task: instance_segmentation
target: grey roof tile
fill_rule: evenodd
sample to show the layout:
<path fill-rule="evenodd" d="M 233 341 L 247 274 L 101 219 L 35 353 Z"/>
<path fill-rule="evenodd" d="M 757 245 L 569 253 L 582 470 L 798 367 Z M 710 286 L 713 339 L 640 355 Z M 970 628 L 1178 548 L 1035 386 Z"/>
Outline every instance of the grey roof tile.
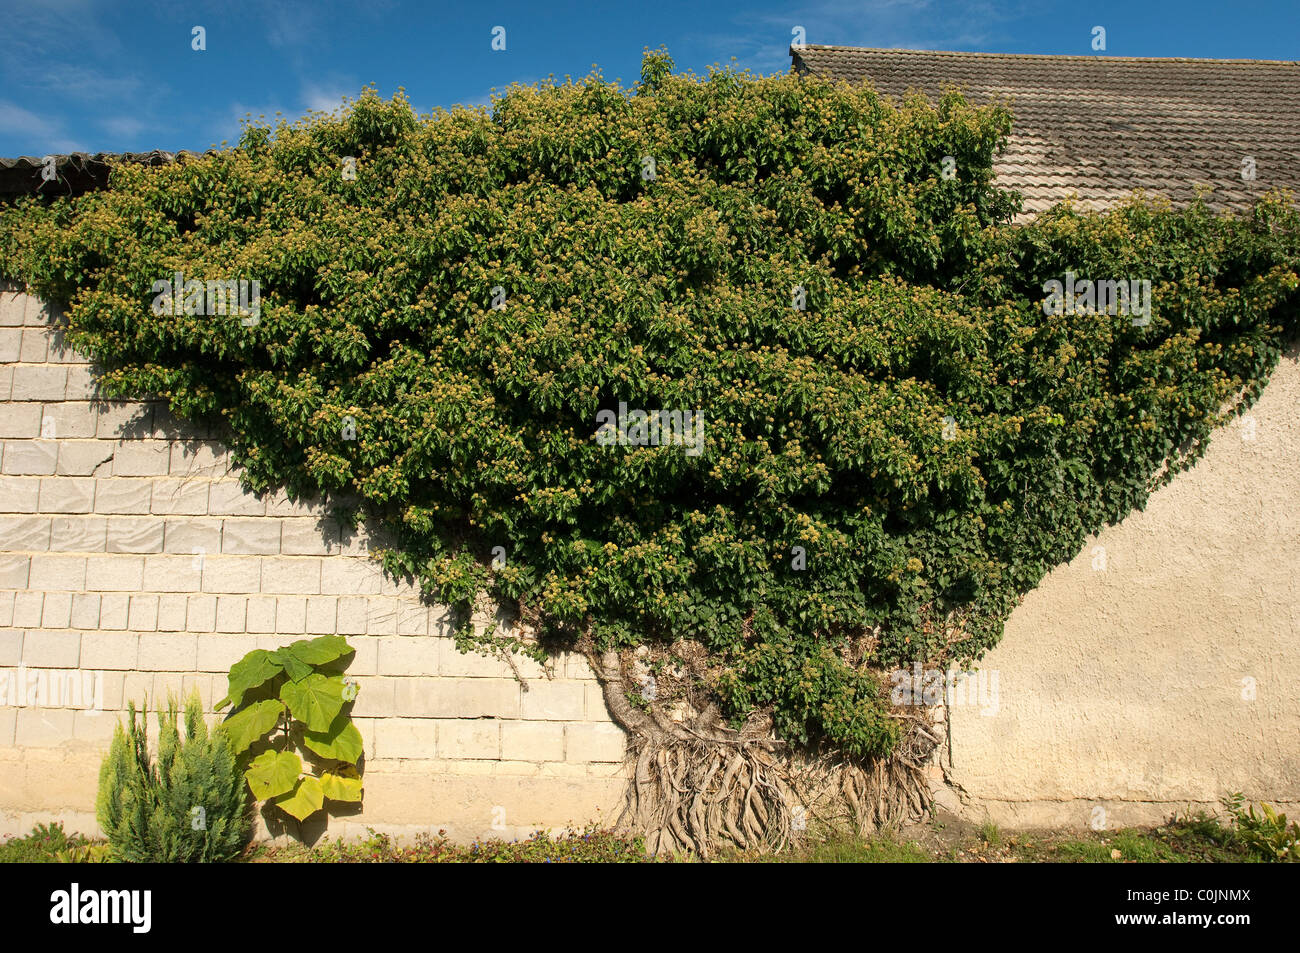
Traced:
<path fill-rule="evenodd" d="M 998 184 L 1024 194 L 1026 212 L 1038 212 L 1076 192 L 1082 204 L 1112 204 L 1139 188 L 1182 204 L 1194 199 L 1199 185 L 1212 188 L 1206 200 L 1216 208 L 1244 209 L 1270 189 L 1287 188 L 1300 198 L 1300 63 L 1288 61 L 1167 59 L 892 50 L 829 46 L 806 46 L 790 50 L 796 72 L 856 83 L 865 82 L 895 100 L 914 89 L 933 99 L 952 86 L 976 103 L 1003 102 L 1011 109 L 1015 123 L 1004 154 L 994 163 Z M 1256 178 L 1242 180 L 1242 161 L 1248 156 L 1255 158 Z"/>

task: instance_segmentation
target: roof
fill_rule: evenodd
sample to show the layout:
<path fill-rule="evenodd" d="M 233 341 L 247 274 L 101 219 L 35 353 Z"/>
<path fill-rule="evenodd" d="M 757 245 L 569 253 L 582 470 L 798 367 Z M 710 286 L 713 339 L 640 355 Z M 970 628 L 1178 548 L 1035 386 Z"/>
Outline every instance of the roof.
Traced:
<path fill-rule="evenodd" d="M 1025 213 L 1041 212 L 1073 194 L 1084 207 L 1106 208 L 1137 189 L 1162 194 L 1178 205 L 1194 199 L 1199 184 L 1214 189 L 1206 198 L 1212 207 L 1242 209 L 1273 188 L 1288 188 L 1300 196 L 1300 62 L 1281 61 L 1067 56 L 924 51 L 810 45 L 790 50 L 796 72 L 856 83 L 869 81 L 879 93 L 898 98 L 911 89 L 935 99 L 948 86 L 957 86 L 973 103 L 1006 102 L 1015 123 L 1006 150 L 995 162 L 998 185 L 1022 192 Z M 1254 181 L 1243 180 L 1243 161 L 1254 159 Z"/>
<path fill-rule="evenodd" d="M 192 153 L 173 153 L 156 150 L 148 153 L 94 154 L 76 153 L 39 157 L 0 158 L 0 203 L 10 202 L 22 195 L 43 194 L 52 196 L 77 195 L 106 186 L 111 163 L 131 162 L 153 165 L 172 163 L 179 155 L 191 155 Z M 43 174 L 47 157 L 52 159 L 56 178 L 47 181 Z"/>

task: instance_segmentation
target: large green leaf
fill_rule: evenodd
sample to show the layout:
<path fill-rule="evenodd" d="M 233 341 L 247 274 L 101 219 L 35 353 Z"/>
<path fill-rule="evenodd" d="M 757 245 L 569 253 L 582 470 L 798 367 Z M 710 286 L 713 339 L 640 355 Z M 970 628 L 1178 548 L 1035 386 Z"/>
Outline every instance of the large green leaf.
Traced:
<path fill-rule="evenodd" d="M 286 648 L 281 648 L 273 653 L 275 660 L 281 664 L 292 681 L 297 683 L 313 673 L 313 667 L 293 654 Z"/>
<path fill-rule="evenodd" d="M 238 707 L 246 693 L 262 685 L 283 671 L 282 664 L 272 653 L 258 648 L 250 652 L 230 669 L 228 695 L 215 706 L 217 711 L 229 704 Z"/>
<path fill-rule="evenodd" d="M 276 805 L 292 816 L 301 821 L 322 808 L 324 801 L 324 794 L 320 780 L 313 776 L 304 776 L 298 783 L 292 792 L 274 801 Z"/>
<path fill-rule="evenodd" d="M 343 679 L 339 676 L 325 676 L 319 673 L 315 673 L 299 681 L 288 681 L 281 687 L 280 697 L 287 704 L 294 717 L 306 725 L 308 732 L 327 732 L 343 707 Z"/>
<path fill-rule="evenodd" d="M 337 635 L 326 635 L 310 640 L 299 640 L 284 649 L 305 663 L 315 666 L 331 662 L 353 651 L 344 638 Z"/>
<path fill-rule="evenodd" d="M 267 800 L 279 797 L 294 790 L 302 771 L 301 761 L 297 754 L 287 751 L 267 751 L 255 758 L 245 773 L 245 777 L 255 797 L 259 800 Z"/>
<path fill-rule="evenodd" d="M 354 768 L 344 768 L 336 772 L 323 772 L 320 778 L 323 792 L 325 797 L 337 801 L 358 802 L 362 800 L 362 780 Z"/>
<path fill-rule="evenodd" d="M 323 757 L 354 764 L 361 756 L 364 748 L 362 738 L 358 729 L 346 713 L 340 713 L 326 732 L 304 731 L 303 742 L 310 750 Z"/>
<path fill-rule="evenodd" d="M 266 699 L 251 704 L 228 717 L 221 725 L 230 739 L 233 751 L 237 754 L 244 751 L 274 728 L 285 709 L 283 703 L 277 699 Z"/>

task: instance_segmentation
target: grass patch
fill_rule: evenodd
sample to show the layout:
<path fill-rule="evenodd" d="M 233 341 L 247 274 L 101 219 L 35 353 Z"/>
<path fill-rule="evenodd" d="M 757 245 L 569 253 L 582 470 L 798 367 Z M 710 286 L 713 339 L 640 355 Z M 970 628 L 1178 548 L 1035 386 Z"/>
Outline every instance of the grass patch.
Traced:
<path fill-rule="evenodd" d="M 80 834 L 67 835 L 60 822 L 38 826 L 24 837 L 10 837 L 0 843 L 0 863 L 52 863 L 74 858 L 75 851 L 89 846 L 92 842 Z"/>
<path fill-rule="evenodd" d="M 1003 832 L 990 823 L 979 827 L 937 821 L 903 835 L 879 835 L 865 840 L 843 837 L 811 838 L 804 846 L 776 855 L 734 850 L 718 852 L 717 862 L 734 863 L 1235 863 L 1259 861 L 1260 856 L 1231 828 L 1204 814 L 1182 816 L 1159 827 L 1083 833 L 1068 831 Z M 697 858 L 687 855 L 655 860 L 646 856 L 644 841 L 593 826 L 576 832 L 552 835 L 542 833 L 517 841 L 485 839 L 468 844 L 451 843 L 445 836 L 420 835 L 408 841 L 373 832 L 364 840 L 331 840 L 314 845 L 263 843 L 252 844 L 242 860 L 263 863 L 613 863 L 692 862 Z M 41 863 L 103 859 L 104 842 L 66 834 L 58 823 L 39 826 L 27 836 L 0 841 L 0 863 Z"/>

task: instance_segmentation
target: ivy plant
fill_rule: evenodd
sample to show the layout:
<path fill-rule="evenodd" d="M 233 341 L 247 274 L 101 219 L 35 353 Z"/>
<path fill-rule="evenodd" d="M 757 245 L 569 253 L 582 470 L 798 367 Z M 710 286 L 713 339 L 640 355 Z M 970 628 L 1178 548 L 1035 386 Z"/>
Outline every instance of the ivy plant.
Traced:
<path fill-rule="evenodd" d="M 883 669 L 970 662 L 995 645 L 1016 602 L 1103 527 L 1144 506 L 1154 487 L 1194 461 L 1229 409 L 1258 395 L 1297 326 L 1300 226 L 1292 199 L 1274 195 L 1236 217 L 1137 201 L 1100 215 L 1065 205 L 1022 224 L 1019 197 L 996 186 L 993 164 L 1014 123 L 1007 108 L 973 105 L 955 93 L 897 101 L 810 75 L 678 74 L 657 54 L 632 88 L 599 77 L 512 87 L 487 108 L 416 115 L 405 98 L 365 94 L 339 113 L 247 129 L 238 146 L 156 167 L 117 164 L 107 190 L 72 199 L 28 199 L 0 211 L 0 273 L 69 308 L 68 342 L 97 360 L 106 397 L 164 399 L 173 413 L 220 427 L 249 490 L 348 499 L 390 540 L 382 565 L 469 620 L 480 598 L 515 610 L 545 645 L 609 654 L 632 646 L 695 652 L 710 700 L 731 721 L 768 717 L 780 738 L 867 759 L 892 749 L 899 737 Z M 291 717 L 328 734 L 343 691 L 296 656 L 259 653 L 242 663 L 236 685 L 278 684 L 256 709 L 236 692 L 249 745 Z M 178 273 L 198 284 L 260 280 L 259 320 L 192 307 L 153 309 L 153 285 Z M 1049 288 L 1071 275 L 1090 282 L 1150 282 L 1141 320 L 1109 309 L 1046 307 Z M 255 789 L 304 811 L 327 795 L 325 780 L 292 783 L 288 740 L 258 755 Z M 629 415 L 663 411 L 701 420 L 696 443 L 599 439 L 624 407 Z"/>
<path fill-rule="evenodd" d="M 270 803 L 300 822 L 323 808 L 326 800 L 358 802 L 362 799 L 362 782 L 357 764 L 363 753 L 362 738 L 350 715 L 350 707 L 359 686 L 341 673 L 354 650 L 339 635 L 327 635 L 309 640 L 300 640 L 276 650 L 253 649 L 230 669 L 228 694 L 215 706 L 218 711 L 230 705 L 233 711 L 222 725 L 244 767 L 244 776 L 255 799 Z M 303 755 L 316 766 L 315 774 L 305 769 Z"/>

